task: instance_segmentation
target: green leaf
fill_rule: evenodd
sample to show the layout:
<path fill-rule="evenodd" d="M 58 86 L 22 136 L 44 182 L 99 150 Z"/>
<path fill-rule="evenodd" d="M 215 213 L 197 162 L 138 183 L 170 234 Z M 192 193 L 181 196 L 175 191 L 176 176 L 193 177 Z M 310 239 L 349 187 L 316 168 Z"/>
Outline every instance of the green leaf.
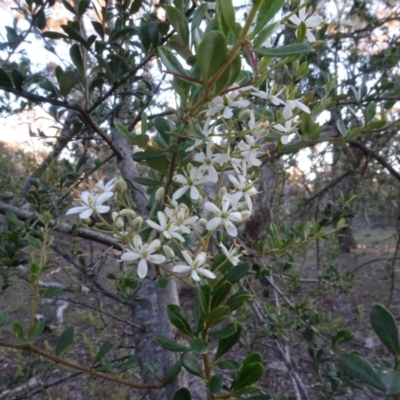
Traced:
<path fill-rule="evenodd" d="M 28 338 L 33 341 L 42 333 L 45 327 L 45 322 L 42 320 L 37 320 L 30 329 L 28 334 Z"/>
<path fill-rule="evenodd" d="M 258 363 L 262 365 L 263 365 L 263 360 L 261 354 L 257 352 L 253 352 L 255 353 L 250 353 L 244 360 L 242 364 L 243 367 L 253 363 Z"/>
<path fill-rule="evenodd" d="M 52 39 L 50 40 L 64 39 L 68 39 L 68 36 L 59 32 L 50 31 L 46 31 L 46 32 L 41 33 L 42 37 Z"/>
<path fill-rule="evenodd" d="M 346 137 L 347 135 L 347 129 L 343 121 L 341 120 L 337 120 L 336 125 L 339 132 L 343 137 Z"/>
<path fill-rule="evenodd" d="M 169 382 L 173 380 L 177 377 L 180 372 L 182 367 L 182 363 L 180 359 L 175 362 L 175 363 L 172 367 L 168 372 L 165 378 L 164 377 L 164 382 Z"/>
<path fill-rule="evenodd" d="M 197 338 L 190 342 L 190 348 L 194 353 L 202 355 L 203 354 L 207 354 L 209 350 L 208 344 L 202 340 L 198 338 Z"/>
<path fill-rule="evenodd" d="M 171 323 L 179 330 L 185 334 L 189 336 L 193 336 L 192 335 L 191 329 L 189 323 L 185 317 L 182 310 L 178 305 L 170 304 L 168 305 L 167 306 L 167 314 L 169 318 Z"/>
<path fill-rule="evenodd" d="M 222 329 L 215 331 L 210 331 L 209 334 L 213 339 L 218 340 L 224 339 L 234 334 L 237 330 L 237 326 L 235 323 L 231 323 Z"/>
<path fill-rule="evenodd" d="M 241 57 L 238 55 L 229 65 L 224 71 L 221 76 L 217 81 L 215 85 L 215 93 L 219 93 L 225 89 L 233 84 L 237 79 L 241 71 Z"/>
<path fill-rule="evenodd" d="M 132 144 L 134 144 L 142 148 L 145 148 L 150 139 L 148 135 L 146 134 L 137 134 L 139 135 L 133 134 L 135 135 L 131 135 L 130 142 Z"/>
<path fill-rule="evenodd" d="M 83 76 L 85 75 L 85 71 L 84 67 L 83 60 L 79 46 L 77 44 L 73 44 L 70 49 L 70 56 L 72 61 L 74 65 L 80 73 L 82 77 Z"/>
<path fill-rule="evenodd" d="M 378 375 L 379 378 L 382 382 L 386 389 L 385 390 L 385 394 L 389 395 L 390 396 L 400 393 L 400 371 L 395 370 L 392 368 L 385 368 L 377 371 Z"/>
<path fill-rule="evenodd" d="M 251 293 L 245 290 L 246 291 L 240 291 L 231 296 L 227 301 L 226 304 L 230 309 L 230 311 L 233 311 L 238 309 L 244 305 L 247 301 L 251 300 L 253 296 L 252 297 Z"/>
<path fill-rule="evenodd" d="M 246 387 L 251 385 L 259 380 L 263 376 L 264 372 L 264 368 L 262 364 L 257 362 L 243 365 L 236 380 L 233 385 L 233 390 L 238 390 Z"/>
<path fill-rule="evenodd" d="M 12 76 L 15 88 L 18 90 L 22 90 L 22 85 L 24 81 L 24 77 L 20 71 L 16 69 L 13 69 L 12 72 Z"/>
<path fill-rule="evenodd" d="M 231 268 L 228 272 L 222 279 L 221 281 L 223 282 L 227 281 L 231 283 L 232 284 L 234 284 L 244 277 L 248 272 L 250 268 L 250 263 L 241 263 Z"/>
<path fill-rule="evenodd" d="M 18 227 L 22 226 L 21 225 L 21 221 L 18 218 L 14 213 L 10 211 L 6 211 L 5 215 L 6 215 L 7 220 L 13 224 L 14 225 Z"/>
<path fill-rule="evenodd" d="M 40 240 L 37 239 L 30 235 L 29 234 L 26 238 L 27 241 L 29 245 L 35 248 L 40 249 L 41 249 L 42 246 Z"/>
<path fill-rule="evenodd" d="M 133 181 L 144 186 L 154 187 L 158 187 L 162 185 L 162 182 L 158 180 L 159 181 L 148 178 L 136 177 L 137 178 L 132 178 L 132 182 Z"/>
<path fill-rule="evenodd" d="M 197 63 L 204 83 L 206 84 L 211 77 L 218 71 L 225 61 L 225 57 L 228 51 L 227 46 L 226 40 L 224 36 L 221 32 L 217 31 L 211 31 L 205 34 L 198 48 L 197 55 Z"/>
<path fill-rule="evenodd" d="M 384 391 L 386 390 L 376 371 L 368 361 L 357 355 L 352 353 L 342 353 L 338 358 L 339 364 L 344 371 L 350 375 L 379 390 Z"/>
<path fill-rule="evenodd" d="M 13 325 L 13 331 L 17 338 L 21 339 L 19 340 L 24 340 L 23 328 L 22 327 L 18 322 L 15 322 Z"/>
<path fill-rule="evenodd" d="M 279 10 L 283 7 L 285 0 L 276 0 L 272 1 L 263 1 L 261 6 L 259 9 L 256 22 L 256 26 L 254 30 L 254 34 L 257 34 L 261 29 L 265 27 L 270 20 L 276 15 Z"/>
<path fill-rule="evenodd" d="M 190 350 L 190 348 L 175 341 L 168 338 L 168 337 L 158 334 L 156 334 L 154 338 L 154 339 L 159 346 L 166 350 L 176 352 L 186 352 Z"/>
<path fill-rule="evenodd" d="M 232 0 L 217 0 L 220 4 L 220 10 L 225 23 L 228 27 L 233 33 L 237 33 L 236 32 L 235 11 L 233 5 Z"/>
<path fill-rule="evenodd" d="M 133 160 L 138 161 L 145 161 L 152 160 L 160 158 L 164 158 L 166 157 L 166 153 L 153 151 L 144 151 L 140 152 L 137 152 L 132 155 Z"/>
<path fill-rule="evenodd" d="M 175 7 L 166 4 L 165 8 L 167 15 L 169 21 L 173 27 L 176 31 L 179 37 L 186 46 L 189 47 L 189 30 L 188 23 L 186 17 L 182 11 Z"/>
<path fill-rule="evenodd" d="M 168 70 L 169 71 L 180 76 L 188 76 L 187 72 L 182 65 L 169 48 L 165 46 L 160 46 L 162 47 L 158 47 L 157 51 L 163 63 Z"/>
<path fill-rule="evenodd" d="M 397 357 L 400 357 L 400 350 L 399 335 L 397 326 L 393 316 L 386 308 L 379 304 L 373 304 L 370 314 L 370 321 L 373 329 L 381 341 L 391 353 Z"/>
<path fill-rule="evenodd" d="M 59 80 L 60 94 L 61 92 L 62 96 L 66 98 L 70 92 L 77 80 L 77 77 L 74 71 L 68 70 L 62 74 Z"/>
<path fill-rule="evenodd" d="M 62 293 L 63 289 L 61 288 L 55 287 L 53 288 L 44 288 L 39 290 L 39 294 L 41 298 L 49 298 L 53 297 L 58 296 Z"/>
<path fill-rule="evenodd" d="M 222 390 L 223 382 L 223 378 L 221 375 L 217 374 L 212 376 L 208 383 L 208 386 L 211 393 L 216 393 L 221 391 Z"/>
<path fill-rule="evenodd" d="M 6 71 L 0 68 L 0 85 L 9 88 L 13 88 L 13 85 Z"/>
<path fill-rule="evenodd" d="M 279 24 L 279 22 L 274 22 L 261 29 L 257 36 L 254 38 L 253 43 L 253 47 L 256 48 L 262 46 L 265 41 L 271 36 L 275 29 Z"/>
<path fill-rule="evenodd" d="M 261 394 L 259 395 L 252 396 L 250 397 L 246 397 L 246 400 L 273 400 L 273 397 L 269 395 L 265 394 Z"/>
<path fill-rule="evenodd" d="M 33 17 L 32 21 L 33 23 L 38 29 L 43 30 L 46 26 L 46 15 L 43 8 L 41 8 Z"/>
<path fill-rule="evenodd" d="M 97 21 L 91 21 L 93 27 L 97 34 L 104 40 L 105 33 L 103 24 Z"/>
<path fill-rule="evenodd" d="M 139 354 L 135 354 L 131 356 L 130 356 L 126 362 L 122 367 L 120 371 L 120 373 L 123 373 L 133 368 L 139 362 L 140 356 Z"/>
<path fill-rule="evenodd" d="M 274 57 L 285 57 L 304 54 L 315 51 L 312 47 L 306 44 L 301 43 L 293 44 L 281 47 L 275 48 L 268 48 L 264 47 L 258 48 L 253 49 L 255 53 L 265 56 Z"/>
<path fill-rule="evenodd" d="M 78 16 L 83 16 L 84 14 L 87 10 L 90 5 L 91 0 L 80 0 L 78 4 Z"/>
<path fill-rule="evenodd" d="M 62 0 L 63 5 L 65 6 L 68 11 L 75 15 L 76 15 L 76 12 L 73 6 L 66 0 Z"/>
<path fill-rule="evenodd" d="M 69 38 L 74 40 L 78 42 L 83 45 L 86 49 L 89 49 L 88 43 L 86 41 L 75 29 L 68 25 L 61 25 L 61 27 L 64 31 L 69 37 Z"/>
<path fill-rule="evenodd" d="M 173 398 L 172 400 L 191 400 L 191 396 L 190 391 L 186 388 L 180 388 L 174 393 Z"/>
<path fill-rule="evenodd" d="M 142 0 L 134 0 L 131 5 L 129 10 L 130 14 L 132 14 L 137 13 L 140 9 L 142 5 Z"/>
<path fill-rule="evenodd" d="M 235 344 L 239 341 L 241 333 L 241 325 L 237 323 L 237 328 L 236 332 L 229 336 L 219 341 L 218 346 L 216 353 L 214 357 L 214 361 L 215 361 L 230 350 Z"/>
<path fill-rule="evenodd" d="M 387 121 L 385 120 L 377 120 L 370 122 L 365 128 L 366 131 L 382 129 L 387 123 Z M 348 133 L 348 137 L 350 136 Z M 350 131 L 349 132 L 350 134 Z"/>
<path fill-rule="evenodd" d="M 7 312 L 3 311 L 4 312 L 0 312 L 0 328 L 2 328 L 5 322 L 8 315 Z"/>
<path fill-rule="evenodd" d="M 107 339 L 107 340 L 104 341 L 96 355 L 93 362 L 93 365 L 97 364 L 106 354 L 110 349 L 112 346 L 111 341 Z"/>
<path fill-rule="evenodd" d="M 214 290 L 212 294 L 211 306 L 211 310 L 217 307 L 224 302 L 224 301 L 230 292 L 232 288 L 232 284 L 229 282 L 225 281 Z"/>
<path fill-rule="evenodd" d="M 55 354 L 56 356 L 60 354 L 65 350 L 73 343 L 74 339 L 74 331 L 73 327 L 69 327 L 61 334 L 56 344 L 55 349 Z"/>
<path fill-rule="evenodd" d="M 365 119 L 365 125 L 366 125 L 372 121 L 376 114 L 376 103 L 372 102 L 368 104 L 367 108 L 366 106 Z"/>
<path fill-rule="evenodd" d="M 181 359 L 183 367 L 189 372 L 194 375 L 204 378 L 203 370 L 202 369 L 200 364 L 197 359 L 197 358 L 193 353 L 189 352 L 182 354 Z"/>
<path fill-rule="evenodd" d="M 206 324 L 210 327 L 214 326 L 223 321 L 231 312 L 230 308 L 226 306 L 220 306 L 216 308 L 215 308 L 207 315 L 205 320 Z"/>

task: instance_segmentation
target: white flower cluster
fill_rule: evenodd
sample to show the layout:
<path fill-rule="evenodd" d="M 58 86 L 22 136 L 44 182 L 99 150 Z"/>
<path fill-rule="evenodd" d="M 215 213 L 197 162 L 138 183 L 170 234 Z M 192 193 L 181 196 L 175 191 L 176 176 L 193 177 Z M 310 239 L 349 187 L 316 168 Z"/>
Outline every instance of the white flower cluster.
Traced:
<path fill-rule="evenodd" d="M 157 212 L 157 219 L 144 219 L 128 208 L 112 213 L 114 235 L 127 243 L 120 261 L 136 263 L 139 278 L 146 278 L 148 271 L 148 262 L 160 265 L 163 269 L 170 263 L 173 273 L 189 275 L 194 281 L 200 281 L 201 277 L 216 279 L 215 273 L 207 269 L 207 260 L 212 258 L 207 252 L 211 234 L 221 229 L 234 239 L 238 234 L 238 226 L 249 218 L 253 209 L 252 199 L 257 193 L 254 183 L 254 173 L 262 164 L 262 156 L 267 153 L 263 148 L 266 142 L 278 139 L 284 145 L 288 143 L 291 135 L 296 134 L 299 113 L 310 113 L 309 107 L 300 99 L 295 99 L 289 89 L 283 88 L 279 90 L 267 84 L 266 92 L 250 86 L 227 90 L 207 104 L 207 109 L 203 111 L 205 122 L 199 129 L 203 138 L 199 139 L 199 132 L 193 133 L 186 145 L 186 153 L 191 155 L 191 163 L 186 163 L 184 167 L 179 164 L 172 181 L 165 186 L 172 189 L 172 193 L 164 193 L 164 185 L 158 189 L 155 198 L 164 208 Z M 103 204 L 113 196 L 116 179 L 105 185 L 97 184 L 92 191 L 86 191 L 81 194 L 81 205 L 70 209 L 67 214 L 79 213 L 79 217 L 83 219 L 110 211 L 110 207 Z M 299 15 L 290 15 L 289 20 L 297 26 L 306 26 L 306 36 L 310 42 L 316 40 L 311 30 L 321 23 L 322 19 L 315 15 L 308 16 L 302 0 Z M 240 253 L 234 245 L 228 250 L 221 242 L 220 247 L 227 260 L 234 265 L 239 264 Z M 144 223 L 154 231 L 147 243 L 143 243 L 141 232 Z M 207 184 L 217 185 L 217 194 L 210 195 L 204 190 Z M 269 108 L 277 117 L 269 121 L 261 110 Z M 196 223 L 205 228 L 204 233 L 194 229 Z M 190 202 L 194 205 L 192 209 L 187 206 Z M 229 185 L 223 186 L 228 181 Z"/>

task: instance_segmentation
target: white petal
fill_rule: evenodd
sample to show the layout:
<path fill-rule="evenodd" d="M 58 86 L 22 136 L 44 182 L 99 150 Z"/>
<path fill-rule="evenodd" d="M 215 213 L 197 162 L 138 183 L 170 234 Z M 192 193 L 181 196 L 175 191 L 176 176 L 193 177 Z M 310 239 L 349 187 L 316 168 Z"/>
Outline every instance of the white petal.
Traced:
<path fill-rule="evenodd" d="M 284 146 L 285 145 L 289 142 L 289 135 L 284 135 L 282 136 L 281 137 L 281 142 Z"/>
<path fill-rule="evenodd" d="M 152 222 L 149 218 L 147 221 L 146 219 L 146 223 L 152 228 L 158 231 L 163 231 L 163 228 L 159 225 L 153 221 Z"/>
<path fill-rule="evenodd" d="M 195 200 L 199 199 L 200 195 L 199 191 L 198 191 L 197 187 L 193 186 L 191 186 L 190 193 L 190 195 L 191 199 Z"/>
<path fill-rule="evenodd" d="M 92 199 L 93 199 L 93 195 L 88 191 L 83 191 L 85 192 L 82 192 L 80 196 L 83 202 L 88 205 L 89 203 L 89 198 Z"/>
<path fill-rule="evenodd" d="M 229 119 L 232 118 L 233 114 L 233 113 L 229 107 L 225 107 L 224 109 L 223 116 L 225 119 Z"/>
<path fill-rule="evenodd" d="M 241 192 L 238 192 L 231 194 L 231 201 L 232 207 L 236 207 L 239 201 L 243 196 L 243 192 L 239 191 Z"/>
<path fill-rule="evenodd" d="M 229 220 L 233 221 L 240 222 L 242 218 L 240 212 L 231 212 L 229 216 Z"/>
<path fill-rule="evenodd" d="M 177 265 L 172 268 L 173 272 L 180 273 L 185 273 L 191 271 L 191 267 L 187 265 Z"/>
<path fill-rule="evenodd" d="M 81 213 L 80 213 L 79 217 L 82 219 L 84 219 L 88 218 L 92 215 L 94 211 L 92 209 L 88 208 L 86 210 Z"/>
<path fill-rule="evenodd" d="M 139 250 L 141 250 L 143 246 L 142 238 L 139 236 L 141 235 L 135 234 L 133 239 L 134 243 L 134 247 Z"/>
<path fill-rule="evenodd" d="M 144 278 L 147 276 L 148 268 L 146 259 L 144 259 L 142 258 L 139 263 L 137 271 L 139 278 L 143 279 Z"/>
<path fill-rule="evenodd" d="M 172 232 L 171 236 L 177 239 L 183 243 L 184 241 L 185 243 L 185 240 L 180 234 L 176 232 Z"/>
<path fill-rule="evenodd" d="M 83 212 L 84 211 L 88 209 L 88 207 L 86 206 L 77 206 L 79 207 L 74 207 L 67 211 L 66 215 L 74 214 Z"/>
<path fill-rule="evenodd" d="M 309 42 L 313 42 L 316 41 L 316 38 L 312 32 L 308 29 L 306 31 L 306 36 L 309 41 Z"/>
<path fill-rule="evenodd" d="M 204 208 L 208 209 L 207 210 L 216 214 L 220 214 L 221 212 L 219 208 L 214 204 L 210 202 L 206 202 L 204 205 Z"/>
<path fill-rule="evenodd" d="M 101 204 L 105 202 L 111 198 L 114 194 L 113 192 L 105 192 L 101 194 L 96 198 L 96 204 Z"/>
<path fill-rule="evenodd" d="M 121 260 L 124 261 L 133 261 L 137 260 L 141 257 L 139 253 L 136 253 L 131 251 L 127 251 L 121 255 Z"/>
<path fill-rule="evenodd" d="M 293 15 L 289 17 L 289 20 L 293 23 L 298 26 L 298 24 L 299 26 L 301 22 L 300 19 L 295 15 Z"/>
<path fill-rule="evenodd" d="M 210 279 L 215 279 L 216 277 L 216 275 L 212 272 L 207 269 L 203 268 L 199 268 L 195 270 L 200 274 Z"/>
<path fill-rule="evenodd" d="M 107 206 L 99 205 L 95 207 L 96 212 L 100 214 L 105 213 L 106 213 L 110 210 L 110 206 Z"/>
<path fill-rule="evenodd" d="M 196 271 L 197 270 L 192 270 L 191 274 L 191 278 L 195 281 L 201 281 L 201 279 Z"/>
<path fill-rule="evenodd" d="M 194 263 L 195 264 L 199 267 L 200 266 L 206 261 L 206 256 L 208 255 L 204 252 L 200 252 L 196 257 Z"/>
<path fill-rule="evenodd" d="M 323 18 L 321 16 L 317 15 L 311 15 L 305 22 L 307 27 L 310 28 L 319 26 L 323 22 Z"/>
<path fill-rule="evenodd" d="M 161 241 L 158 239 L 154 239 L 147 247 L 147 251 L 150 253 L 152 253 L 158 250 L 161 246 Z"/>
<path fill-rule="evenodd" d="M 189 188 L 189 186 L 185 186 L 179 189 L 175 192 L 174 192 L 173 196 L 173 200 L 177 200 L 178 199 L 186 193 Z"/>
<path fill-rule="evenodd" d="M 165 262 L 166 258 L 162 255 L 156 254 L 152 254 L 154 255 L 150 255 L 148 258 L 149 261 L 155 264 L 161 264 Z"/>
<path fill-rule="evenodd" d="M 216 217 L 209 221 L 208 222 L 206 225 L 206 229 L 209 230 L 213 230 L 217 229 L 220 224 L 222 220 L 222 218 L 220 217 Z"/>
<path fill-rule="evenodd" d="M 230 221 L 226 220 L 224 220 L 224 222 L 225 228 L 228 234 L 233 237 L 236 237 L 238 233 L 237 229 Z"/>
<path fill-rule="evenodd" d="M 193 264 L 193 260 L 192 259 L 188 253 L 187 251 L 182 251 L 181 253 L 188 265 L 192 265 Z"/>
<path fill-rule="evenodd" d="M 175 181 L 182 184 L 187 184 L 187 178 L 183 175 L 179 174 L 174 177 L 174 181 Z"/>

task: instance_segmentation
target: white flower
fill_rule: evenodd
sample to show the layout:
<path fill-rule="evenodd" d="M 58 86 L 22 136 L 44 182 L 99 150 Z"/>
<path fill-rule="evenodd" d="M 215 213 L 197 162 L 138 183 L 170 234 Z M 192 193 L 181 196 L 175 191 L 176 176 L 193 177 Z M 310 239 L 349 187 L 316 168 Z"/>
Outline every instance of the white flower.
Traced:
<path fill-rule="evenodd" d="M 196 281 L 200 281 L 202 278 L 198 275 L 202 275 L 210 279 L 215 279 L 216 275 L 214 273 L 203 267 L 200 267 L 206 262 L 206 253 L 204 252 L 197 254 L 194 260 L 191 258 L 187 251 L 182 251 L 182 255 L 186 262 L 186 264 L 179 264 L 173 267 L 173 272 L 180 273 L 184 273 L 191 272 L 191 278 Z"/>
<path fill-rule="evenodd" d="M 113 192 L 105 192 L 101 194 L 97 195 L 92 193 L 88 191 L 84 191 L 80 196 L 81 200 L 81 206 L 74 207 L 67 211 L 66 215 L 74 214 L 79 213 L 79 218 L 84 219 L 88 218 L 95 212 L 100 214 L 108 212 L 111 207 L 102 205 L 102 204 L 108 200 L 113 196 Z"/>
<path fill-rule="evenodd" d="M 188 207 L 182 203 L 173 208 L 167 208 L 163 211 L 167 216 L 178 228 L 180 232 L 186 234 L 190 234 L 191 230 L 187 227 L 193 224 L 198 220 L 198 216 L 189 217 L 190 211 Z"/>
<path fill-rule="evenodd" d="M 315 14 L 311 15 L 312 16 L 307 17 L 306 8 L 304 5 L 304 0 L 302 0 L 299 5 L 303 7 L 299 10 L 299 14 L 298 16 L 294 15 L 290 16 L 289 19 L 293 23 L 298 26 L 303 22 L 304 22 L 307 28 L 306 32 L 306 36 L 309 41 L 312 42 L 316 40 L 316 39 L 312 32 L 310 28 L 314 28 L 318 26 L 323 22 L 323 18 L 322 17 Z"/>
<path fill-rule="evenodd" d="M 167 222 L 166 218 L 163 212 L 159 211 L 157 214 L 159 222 L 159 224 L 155 223 L 149 219 L 145 222 L 152 228 L 162 233 L 163 236 L 168 239 L 174 238 L 180 240 L 178 241 L 184 242 L 185 240 L 177 231 L 180 229 L 171 221 Z"/>
<path fill-rule="evenodd" d="M 203 171 L 201 169 L 193 167 L 190 172 L 189 176 L 180 174 L 177 174 L 174 178 L 175 181 L 184 185 L 184 186 L 177 190 L 173 195 L 173 199 L 174 201 L 178 199 L 186 193 L 190 188 L 190 196 L 192 200 L 196 200 L 200 198 L 200 193 L 197 186 L 202 184 L 204 181 Z"/>
<path fill-rule="evenodd" d="M 151 254 L 156 251 L 161 247 L 161 243 L 159 239 L 154 240 L 150 243 L 143 244 L 142 239 L 139 235 L 135 234 L 133 240 L 133 247 L 132 245 L 123 253 L 121 257 L 121 261 L 133 261 L 140 260 L 138 264 L 138 271 L 137 269 L 138 276 L 142 279 L 147 276 L 148 268 L 147 261 L 156 264 L 160 264 L 164 262 L 166 258 L 162 255 L 156 254 Z"/>
<path fill-rule="evenodd" d="M 229 155 L 225 154 L 213 154 L 214 147 L 215 145 L 213 141 L 209 140 L 206 147 L 206 154 L 202 153 L 197 153 L 194 158 L 194 160 L 202 164 L 200 167 L 204 175 L 205 173 L 209 174 L 205 176 L 211 182 L 217 183 L 219 176 L 216 169 L 215 170 L 214 164 L 223 164 L 229 160 Z"/>
<path fill-rule="evenodd" d="M 102 193 L 109 192 L 113 192 L 115 188 L 115 183 L 117 179 L 116 177 L 105 184 L 98 182 L 95 184 L 94 191 L 97 192 Z"/>
<path fill-rule="evenodd" d="M 241 255 L 238 255 L 238 251 L 236 247 L 233 244 L 231 247 L 228 252 L 227 248 L 222 244 L 224 243 L 220 243 L 220 247 L 221 247 L 223 252 L 227 259 L 231 264 L 235 266 L 236 265 L 240 262 L 239 257 L 240 259 Z"/>
<path fill-rule="evenodd" d="M 247 185 L 245 176 L 239 175 L 236 177 L 232 175 L 228 175 L 228 177 L 234 186 L 236 190 L 236 192 L 230 195 L 230 198 L 232 206 L 235 207 L 241 198 L 244 197 L 245 200 L 248 207 L 249 211 L 252 211 L 252 202 L 250 196 L 258 193 L 256 189 L 251 185 Z"/>
<path fill-rule="evenodd" d="M 268 100 L 273 104 L 277 106 L 286 104 L 285 103 L 285 102 L 278 97 L 283 91 L 283 89 L 282 89 L 275 95 L 271 95 L 269 91 L 264 92 L 257 89 L 255 89 L 255 91 L 250 93 L 253 95 L 263 99 Z"/>
<path fill-rule="evenodd" d="M 311 111 L 310 111 L 309 107 L 308 107 L 299 100 L 297 99 L 293 99 L 295 100 L 287 100 L 286 105 L 286 106 L 290 108 L 290 109 L 292 113 L 294 109 L 297 108 L 309 114 L 310 114 Z"/>
<path fill-rule="evenodd" d="M 282 145 L 283 144 L 287 144 L 289 140 L 289 135 L 295 131 L 296 127 L 296 125 L 292 126 L 293 120 L 293 116 L 292 109 L 290 104 L 287 104 L 284 108 L 282 112 L 282 114 L 285 119 L 284 126 L 280 124 L 276 124 L 272 127 L 280 132 L 284 134 L 281 138 Z"/>
<path fill-rule="evenodd" d="M 213 230 L 217 229 L 221 225 L 223 225 L 230 236 L 236 237 L 238 233 L 237 228 L 233 225 L 232 221 L 236 222 L 240 222 L 242 218 L 240 212 L 229 209 L 230 205 L 230 196 L 227 194 L 225 194 L 222 199 L 221 210 L 214 204 L 210 202 L 206 202 L 204 206 L 207 210 L 217 215 L 209 221 L 206 225 L 206 230 Z"/>
<path fill-rule="evenodd" d="M 269 121 L 260 119 L 260 120 L 256 122 L 255 119 L 255 115 L 253 109 L 250 114 L 248 125 L 252 135 L 257 138 L 259 138 L 265 136 L 269 133 L 270 127 Z"/>
<path fill-rule="evenodd" d="M 240 150 L 242 158 L 246 161 L 248 169 L 254 166 L 259 166 L 263 163 L 258 159 L 259 151 L 258 152 L 259 147 L 256 143 L 256 139 L 250 135 L 245 135 L 245 141 L 241 141 L 237 144 L 237 148 Z"/>
<path fill-rule="evenodd" d="M 232 118 L 233 114 L 231 108 L 242 107 L 246 107 L 251 103 L 247 100 L 234 100 L 234 97 L 231 95 L 224 95 L 223 97 L 219 96 L 215 97 L 212 101 L 208 103 L 209 110 L 205 113 L 208 118 L 222 111 L 222 116 L 226 119 Z"/>
<path fill-rule="evenodd" d="M 207 118 L 201 132 L 207 139 L 211 133 L 212 133 L 214 128 L 212 126 L 211 128 L 209 127 L 211 119 L 212 118 Z M 200 139 L 195 139 L 195 143 L 186 149 L 186 152 L 192 151 L 194 149 L 204 142 L 204 140 Z"/>

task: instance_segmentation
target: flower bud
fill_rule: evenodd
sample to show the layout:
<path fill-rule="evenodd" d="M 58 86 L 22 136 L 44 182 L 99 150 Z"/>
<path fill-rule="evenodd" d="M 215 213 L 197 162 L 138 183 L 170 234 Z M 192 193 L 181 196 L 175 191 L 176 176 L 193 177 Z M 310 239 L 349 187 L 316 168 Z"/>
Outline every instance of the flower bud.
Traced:
<path fill-rule="evenodd" d="M 88 225 L 92 223 L 92 220 L 90 218 L 86 218 L 81 220 L 83 223 L 84 224 Z"/>
<path fill-rule="evenodd" d="M 251 114 L 251 110 L 247 109 L 242 110 L 239 114 L 238 117 L 238 119 L 241 121 L 245 121 L 250 118 Z"/>
<path fill-rule="evenodd" d="M 131 220 L 135 219 L 137 215 L 136 212 L 130 209 L 124 209 L 119 212 L 119 216 L 123 217 L 127 217 L 130 221 Z"/>
<path fill-rule="evenodd" d="M 242 217 L 242 218 L 241 222 L 243 222 L 249 219 L 251 215 L 251 212 L 249 210 L 245 210 L 240 212 Z"/>
<path fill-rule="evenodd" d="M 128 188 L 127 185 L 126 181 L 123 179 L 118 179 L 115 183 L 115 190 L 117 193 L 121 193 L 126 192 Z"/>
<path fill-rule="evenodd" d="M 162 202 L 164 197 L 165 191 L 164 187 L 159 187 L 161 188 L 158 188 L 155 194 L 155 197 L 156 201 L 161 202 Z"/>
<path fill-rule="evenodd" d="M 143 218 L 139 216 L 132 221 L 131 225 L 133 229 L 133 230 L 138 231 L 142 228 L 143 222 Z"/>
<path fill-rule="evenodd" d="M 190 163 L 188 163 L 186 168 L 188 173 L 189 175 L 191 171 L 193 167 L 194 166 Z"/>
<path fill-rule="evenodd" d="M 221 187 L 221 188 L 218 194 L 218 197 L 222 199 L 223 197 L 227 192 L 227 188 L 225 186 Z"/>
<path fill-rule="evenodd" d="M 171 260 L 175 258 L 175 255 L 173 250 L 170 246 L 166 245 L 163 246 L 163 251 L 167 258 L 171 259 Z"/>
<path fill-rule="evenodd" d="M 114 224 L 117 230 L 123 230 L 125 226 L 125 224 L 123 218 L 119 216 L 114 222 Z"/>
<path fill-rule="evenodd" d="M 199 222 L 202 227 L 206 227 L 206 226 L 208 222 L 205 218 L 201 218 L 200 217 Z"/>

